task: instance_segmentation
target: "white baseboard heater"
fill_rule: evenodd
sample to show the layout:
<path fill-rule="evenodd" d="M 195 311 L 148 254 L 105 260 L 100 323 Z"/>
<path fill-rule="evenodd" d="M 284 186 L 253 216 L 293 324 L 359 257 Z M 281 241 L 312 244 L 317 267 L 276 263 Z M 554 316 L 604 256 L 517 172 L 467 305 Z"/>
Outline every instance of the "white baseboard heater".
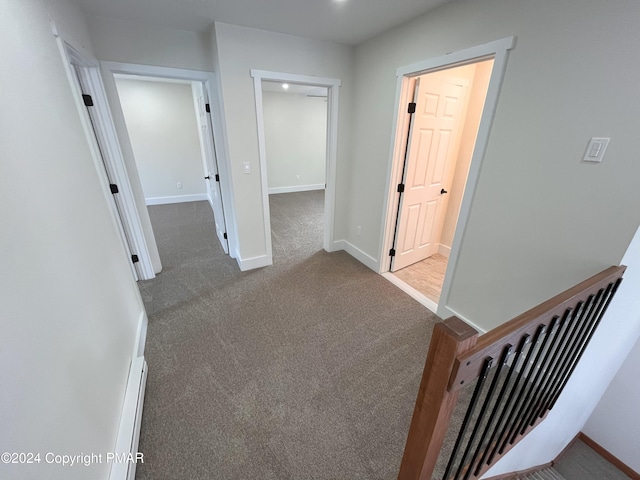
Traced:
<path fill-rule="evenodd" d="M 131 459 L 138 460 L 138 447 L 144 398 L 147 373 L 147 366 L 144 356 L 132 359 L 125 395 L 124 404 L 117 437 L 114 453 L 120 457 L 131 454 Z M 137 461 L 112 462 L 109 480 L 135 480 Z"/>

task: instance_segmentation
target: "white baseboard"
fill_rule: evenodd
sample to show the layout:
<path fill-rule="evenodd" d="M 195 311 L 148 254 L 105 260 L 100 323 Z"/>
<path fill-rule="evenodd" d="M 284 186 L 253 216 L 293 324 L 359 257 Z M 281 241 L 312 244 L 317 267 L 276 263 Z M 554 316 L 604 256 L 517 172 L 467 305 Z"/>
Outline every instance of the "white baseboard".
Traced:
<path fill-rule="evenodd" d="M 181 195 L 177 196 L 155 197 L 145 198 L 146 205 L 157 205 L 178 203 L 182 203 L 200 201 L 208 201 L 209 199 L 208 195 L 205 193 L 201 194 Z"/>
<path fill-rule="evenodd" d="M 112 461 L 109 480 L 134 480 L 137 462 L 142 460 L 138 453 L 138 447 L 142 413 L 147 374 L 147 365 L 143 356 L 132 359 L 124 400 L 122 412 L 116 442 L 113 453 L 121 458 L 131 455 L 132 462 Z"/>
<path fill-rule="evenodd" d="M 325 184 L 313 184 L 311 185 L 302 185 L 286 187 L 274 187 L 268 189 L 268 193 L 271 194 L 289 193 L 309 191 L 320 190 L 325 190 Z"/>
<path fill-rule="evenodd" d="M 246 271 L 250 270 L 264 267 L 269 266 L 273 264 L 272 258 L 266 255 L 244 259 L 242 259 L 238 254 L 236 260 L 241 271 Z"/>
<path fill-rule="evenodd" d="M 451 250 L 451 247 L 441 244 L 439 246 L 438 253 L 443 256 L 449 258 Z"/>
<path fill-rule="evenodd" d="M 334 241 L 332 247 L 332 251 L 343 250 L 345 251 L 369 268 L 377 273 L 379 272 L 379 262 L 374 258 L 363 251 L 346 240 L 340 240 L 338 241 Z"/>

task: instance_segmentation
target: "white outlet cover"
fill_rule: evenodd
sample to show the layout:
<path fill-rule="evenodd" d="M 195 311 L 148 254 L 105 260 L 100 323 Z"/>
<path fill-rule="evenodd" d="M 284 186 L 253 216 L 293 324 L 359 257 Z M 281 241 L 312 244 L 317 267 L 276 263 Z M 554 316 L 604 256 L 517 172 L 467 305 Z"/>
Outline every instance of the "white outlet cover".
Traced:
<path fill-rule="evenodd" d="M 593 137 L 590 141 L 585 152 L 583 159 L 583 161 L 588 162 L 601 162 L 604 157 L 605 152 L 609 144 L 610 138 L 604 137 Z"/>

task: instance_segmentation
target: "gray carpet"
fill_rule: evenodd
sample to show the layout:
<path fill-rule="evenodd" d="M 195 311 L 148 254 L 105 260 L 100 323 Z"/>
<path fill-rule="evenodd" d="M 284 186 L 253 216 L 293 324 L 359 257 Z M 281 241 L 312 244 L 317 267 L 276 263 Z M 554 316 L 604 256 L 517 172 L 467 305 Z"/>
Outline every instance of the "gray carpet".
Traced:
<path fill-rule="evenodd" d="M 139 283 L 149 316 L 146 356 L 149 371 L 139 450 L 145 454 L 145 463 L 138 466 L 137 480 L 186 479 L 395 479 L 399 466 L 435 316 L 397 288 L 343 252 L 328 254 L 322 250 L 322 192 L 271 195 L 274 266 L 240 273 L 234 260 L 224 255 L 215 237 L 211 210 L 206 202 L 149 207 L 164 269 L 156 279 Z"/>
<path fill-rule="evenodd" d="M 627 480 L 630 478 L 593 450 L 586 444 L 582 440 L 578 439 L 573 444 L 554 466 L 555 470 L 568 480 Z"/>

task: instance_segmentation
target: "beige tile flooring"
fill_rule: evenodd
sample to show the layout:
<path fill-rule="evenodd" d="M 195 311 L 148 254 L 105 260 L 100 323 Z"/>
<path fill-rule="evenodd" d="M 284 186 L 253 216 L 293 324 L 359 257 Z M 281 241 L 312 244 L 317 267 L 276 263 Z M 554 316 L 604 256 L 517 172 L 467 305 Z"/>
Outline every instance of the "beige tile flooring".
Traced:
<path fill-rule="evenodd" d="M 418 291 L 437 304 L 440 296 L 446 270 L 448 258 L 439 254 L 436 254 L 424 260 L 392 273 L 397 277 Z"/>

